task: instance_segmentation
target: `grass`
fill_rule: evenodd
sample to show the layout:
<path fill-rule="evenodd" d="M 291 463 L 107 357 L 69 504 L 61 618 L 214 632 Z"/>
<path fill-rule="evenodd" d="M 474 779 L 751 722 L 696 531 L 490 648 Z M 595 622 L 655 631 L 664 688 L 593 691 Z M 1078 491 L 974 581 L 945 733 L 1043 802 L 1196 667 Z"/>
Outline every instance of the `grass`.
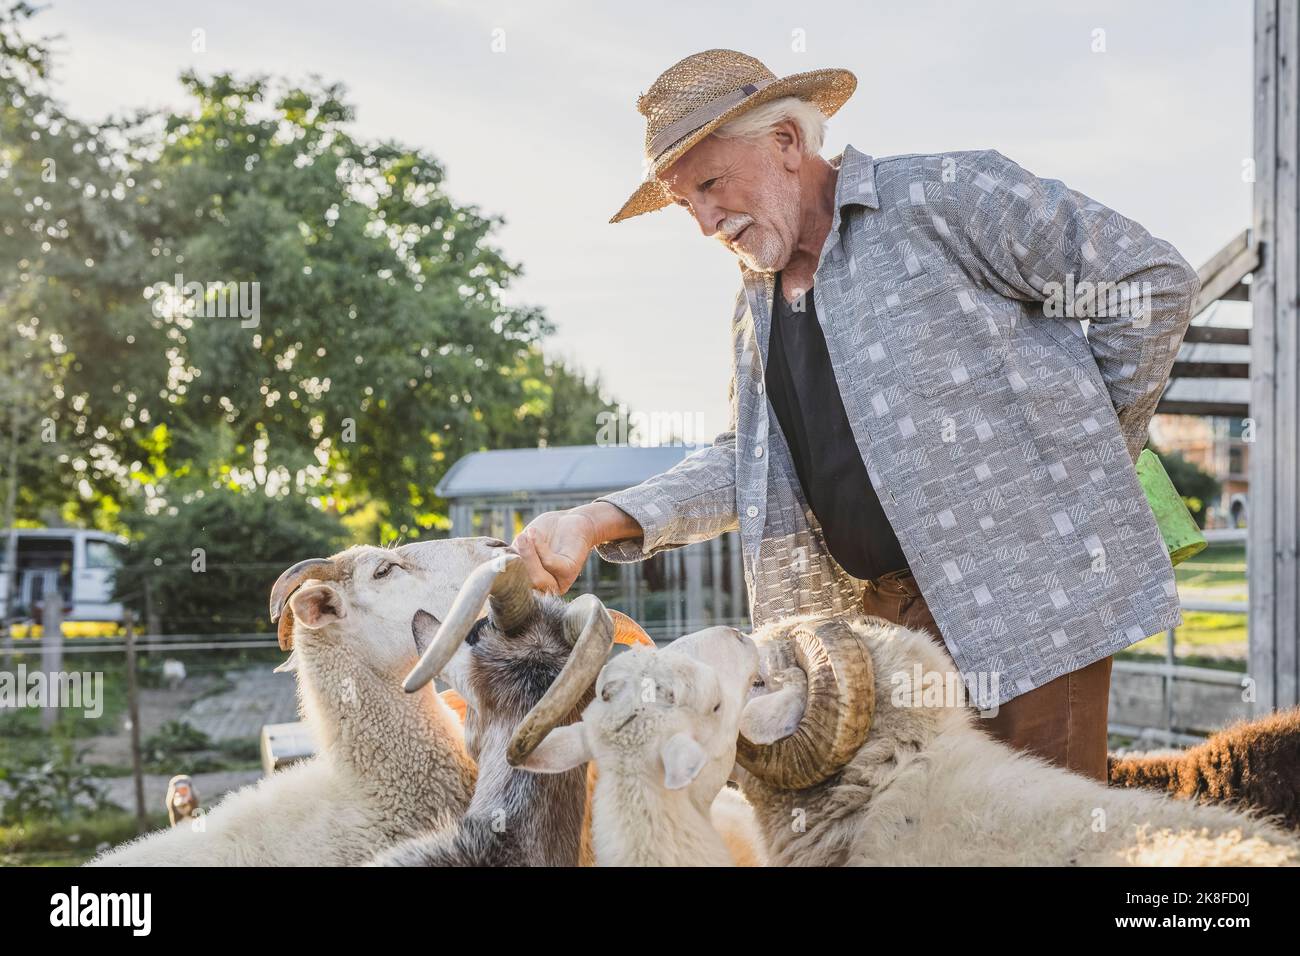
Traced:
<path fill-rule="evenodd" d="M 1184 623 L 1175 632 L 1178 662 L 1188 664 L 1238 670 L 1244 665 L 1247 630 L 1246 604 L 1247 582 L 1244 543 L 1213 543 L 1198 555 L 1175 568 L 1176 578 L 1182 597 L 1195 599 L 1199 596 L 1216 601 L 1242 601 L 1242 613 L 1199 611 L 1183 611 Z M 1147 638 L 1121 653 L 1119 657 L 1140 660 L 1165 655 L 1167 637 L 1161 633 Z M 1241 648 L 1240 660 L 1236 660 L 1222 652 L 1236 648 Z"/>
<path fill-rule="evenodd" d="M 121 719 L 127 708 L 126 675 L 122 660 L 102 659 L 97 655 L 90 659 L 78 656 L 65 659 L 64 670 L 103 674 L 99 700 L 103 712 L 97 717 L 87 717 L 83 709 L 60 707 L 55 712 L 55 733 L 72 738 L 81 738 L 114 733 L 121 725 Z M 42 726 L 42 712 L 40 708 L 21 706 L 0 711 L 0 738 L 6 745 L 0 755 L 21 759 L 35 758 L 48 749 L 51 731 Z M 40 669 L 40 654 L 15 654 L 15 665 L 25 663 L 30 672 Z"/>
<path fill-rule="evenodd" d="M 1246 563 L 1245 546 L 1239 542 L 1212 544 L 1199 554 L 1174 568 L 1179 588 L 1195 590 L 1215 588 L 1239 588 L 1244 596 L 1246 584 Z"/>
<path fill-rule="evenodd" d="M 104 846 L 116 845 L 137 835 L 134 814 L 119 810 L 111 810 L 69 821 L 36 821 L 0 827 L 0 866 L 77 866 L 89 860 Z M 164 813 L 156 813 L 146 818 L 149 829 L 167 827 L 169 823 Z"/>

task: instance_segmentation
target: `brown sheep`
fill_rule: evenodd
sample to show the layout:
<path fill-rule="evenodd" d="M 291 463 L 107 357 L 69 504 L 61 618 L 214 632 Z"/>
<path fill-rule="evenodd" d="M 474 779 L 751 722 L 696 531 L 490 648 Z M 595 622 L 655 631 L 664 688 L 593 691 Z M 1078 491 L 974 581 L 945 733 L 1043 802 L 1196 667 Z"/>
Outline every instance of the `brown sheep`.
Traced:
<path fill-rule="evenodd" d="M 1205 742 L 1173 754 L 1119 756 L 1112 753 L 1108 758 L 1108 776 L 1111 787 L 1139 787 L 1161 791 L 1180 798 L 1195 798 L 1204 803 L 1225 803 L 1277 816 L 1291 829 L 1300 829 L 1300 708 L 1293 708 L 1250 721 L 1240 721 L 1209 737 Z"/>

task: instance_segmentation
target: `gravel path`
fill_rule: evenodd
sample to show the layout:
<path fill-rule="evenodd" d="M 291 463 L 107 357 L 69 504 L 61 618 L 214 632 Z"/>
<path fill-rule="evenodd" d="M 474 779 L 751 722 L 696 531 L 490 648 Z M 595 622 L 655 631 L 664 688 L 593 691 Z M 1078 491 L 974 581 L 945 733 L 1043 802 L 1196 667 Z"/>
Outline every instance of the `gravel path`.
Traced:
<path fill-rule="evenodd" d="M 260 770 L 245 770 L 194 774 L 193 779 L 202 807 L 210 809 L 226 793 L 257 781 L 263 776 Z M 170 775 L 145 774 L 144 779 L 145 810 L 152 812 L 165 810 L 165 798 Z M 110 778 L 103 781 L 109 799 L 126 810 L 133 810 L 135 805 L 134 782 L 130 776 Z"/>
<path fill-rule="evenodd" d="M 229 691 L 198 699 L 180 718 L 207 735 L 215 742 L 234 739 L 259 738 L 262 726 L 266 724 L 292 722 L 298 719 L 295 681 L 292 674 L 276 674 L 268 667 L 228 673 L 227 678 L 235 684 Z"/>

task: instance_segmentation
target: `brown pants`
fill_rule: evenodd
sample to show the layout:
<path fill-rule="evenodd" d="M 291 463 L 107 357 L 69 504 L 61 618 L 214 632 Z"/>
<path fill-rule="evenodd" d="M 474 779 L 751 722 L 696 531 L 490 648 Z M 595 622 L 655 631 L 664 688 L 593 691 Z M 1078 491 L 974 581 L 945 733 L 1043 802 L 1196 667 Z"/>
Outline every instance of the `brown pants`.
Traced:
<path fill-rule="evenodd" d="M 1017 749 L 1033 753 L 1057 765 L 1104 782 L 1107 778 L 1107 731 L 1109 690 L 1112 658 L 1108 657 L 1063 676 L 1000 705 L 995 717 L 977 718 L 976 724 L 996 738 Z M 864 583 L 863 608 L 866 613 L 904 626 L 928 630 L 940 647 L 945 646 L 935 622 L 916 583 L 910 572 L 895 572 Z"/>

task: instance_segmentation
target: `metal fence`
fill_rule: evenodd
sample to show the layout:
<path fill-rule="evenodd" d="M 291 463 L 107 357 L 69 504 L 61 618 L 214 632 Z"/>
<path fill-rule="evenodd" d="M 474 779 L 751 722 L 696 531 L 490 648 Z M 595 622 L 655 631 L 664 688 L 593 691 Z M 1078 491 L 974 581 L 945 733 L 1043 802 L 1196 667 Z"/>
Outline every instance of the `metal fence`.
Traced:
<path fill-rule="evenodd" d="M 1170 746 L 1194 744 L 1204 739 L 1203 735 L 1193 732 L 1187 721 L 1180 718 L 1176 705 L 1178 683 L 1185 683 L 1246 689 L 1251 682 L 1245 671 L 1212 668 L 1179 663 L 1176 645 L 1176 630 L 1170 629 L 1166 632 L 1164 660 L 1158 663 L 1126 660 L 1115 660 L 1112 669 L 1113 674 L 1161 679 L 1163 725 L 1154 727 L 1111 722 L 1108 726 L 1110 733 L 1134 738 L 1143 743 L 1156 743 Z M 1238 602 L 1189 599 L 1183 598 L 1180 603 L 1183 611 L 1220 613 L 1247 616 L 1249 608 L 1246 600 Z M 1223 529 L 1205 532 L 1210 543 L 1247 542 L 1246 529 Z"/>
<path fill-rule="evenodd" d="M 1130 688 L 1148 682 L 1140 720 L 1122 706 L 1122 695 L 1112 694 L 1110 733 L 1137 739 L 1142 744 L 1185 745 L 1201 740 L 1207 724 L 1206 714 L 1187 704 L 1189 686 L 1244 690 L 1250 683 L 1244 671 L 1181 663 L 1174 629 L 1165 633 L 1163 660 L 1116 660 L 1113 665 L 1113 690 L 1128 682 Z M 630 588 L 625 566 L 606 565 L 595 558 L 576 586 L 595 591 L 612 607 L 622 608 L 642 620 L 653 638 L 661 642 L 694 629 L 716 623 L 746 624 L 729 599 L 720 613 L 710 602 L 688 601 L 686 583 L 696 579 L 717 586 L 729 579 L 723 541 L 710 550 L 688 549 L 668 555 L 672 562 L 658 582 L 663 594 L 650 590 L 651 581 L 638 579 Z M 268 650 L 278 647 L 273 633 L 241 632 L 220 634 L 136 634 L 133 652 L 143 655 Z M 59 655 L 126 654 L 127 642 L 119 636 L 59 640 Z M 1184 611 L 1247 615 L 1247 602 L 1183 598 Z M 6 635 L 0 638 L 0 656 L 25 653 L 47 656 L 52 649 L 47 641 L 31 638 L 14 640 Z M 1206 533 L 1213 542 L 1246 542 L 1246 530 L 1233 529 Z M 1158 714 L 1151 705 L 1150 684 L 1160 682 Z M 706 603 L 711 614 L 698 612 L 700 603 Z M 1180 692 L 1185 700 L 1179 707 Z"/>

